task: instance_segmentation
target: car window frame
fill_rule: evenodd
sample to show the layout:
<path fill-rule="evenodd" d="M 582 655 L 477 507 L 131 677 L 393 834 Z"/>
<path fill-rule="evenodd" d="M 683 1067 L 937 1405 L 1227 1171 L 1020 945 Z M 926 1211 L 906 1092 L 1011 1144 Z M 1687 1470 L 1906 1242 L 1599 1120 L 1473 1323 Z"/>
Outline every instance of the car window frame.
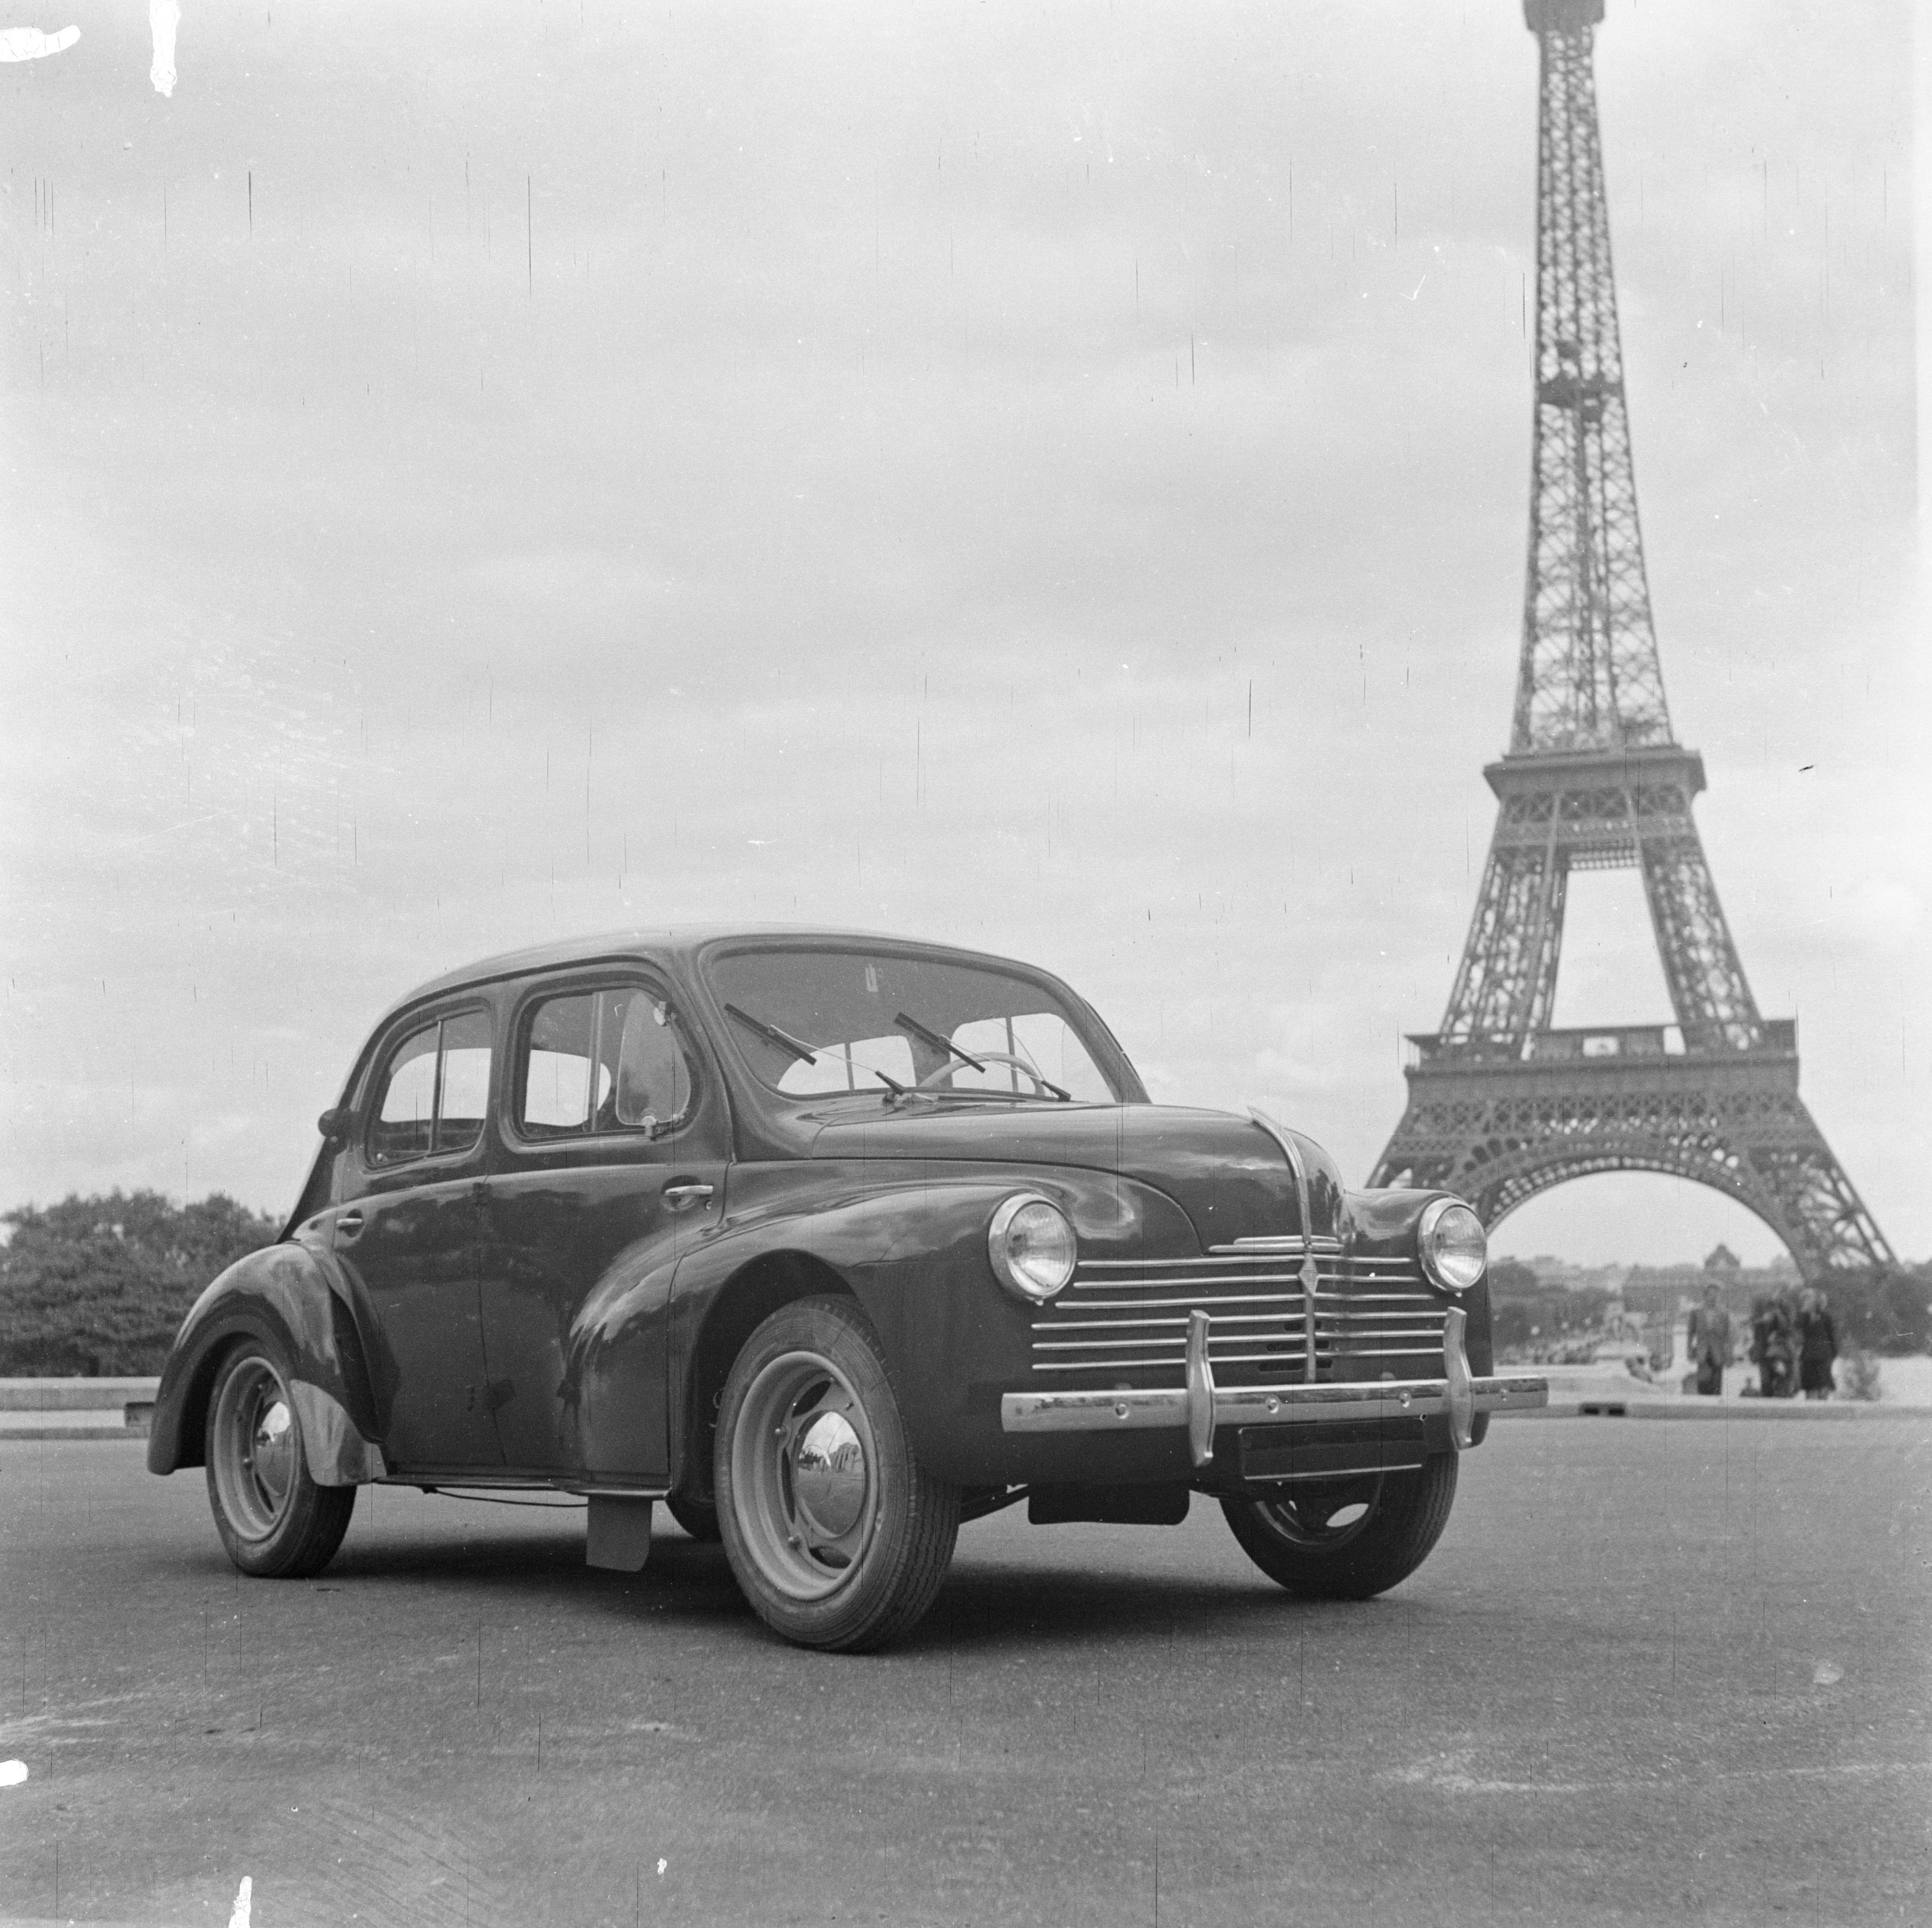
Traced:
<path fill-rule="evenodd" d="M 512 1003 L 506 1030 L 506 1072 L 498 1090 L 496 1113 L 499 1141 L 520 1160 L 556 1152 L 578 1154 L 600 1147 L 651 1148 L 675 1147 L 698 1124 L 709 1095 L 705 1054 L 698 1043 L 688 1005 L 663 979 L 639 965 L 615 964 L 527 982 Z M 595 1106 L 584 1129 L 530 1135 L 521 1118 L 530 1039 L 538 1011 L 551 1001 L 622 990 L 637 991 L 666 1006 L 673 1015 L 673 1028 L 686 1065 L 691 1091 L 685 1111 L 670 1129 L 622 1124 L 601 1130 L 595 1125 Z"/>
<path fill-rule="evenodd" d="M 356 1147 L 357 1161 L 366 1177 L 376 1179 L 432 1167 L 440 1171 L 458 1168 L 483 1156 L 488 1147 L 501 1079 L 500 1028 L 494 1008 L 488 999 L 472 995 L 459 998 L 448 1004 L 413 1010 L 398 1020 L 372 1055 Z M 435 1100 L 431 1120 L 431 1148 L 398 1159 L 381 1157 L 375 1151 L 372 1141 L 380 1120 L 380 1110 L 394 1054 L 415 1036 L 432 1027 L 436 1030 Z M 444 1075 L 444 1027 L 452 1021 L 470 1015 L 482 1015 L 490 1032 L 489 1080 L 478 1135 L 472 1144 L 447 1150 L 436 1148 L 434 1141 L 440 1129 Z"/>

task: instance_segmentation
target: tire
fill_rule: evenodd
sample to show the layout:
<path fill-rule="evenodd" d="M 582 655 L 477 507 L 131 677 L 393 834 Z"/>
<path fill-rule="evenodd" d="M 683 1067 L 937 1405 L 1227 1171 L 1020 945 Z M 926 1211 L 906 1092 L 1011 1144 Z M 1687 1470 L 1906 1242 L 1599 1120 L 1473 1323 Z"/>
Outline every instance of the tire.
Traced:
<path fill-rule="evenodd" d="M 1348 1482 L 1289 1486 L 1282 1499 L 1224 1498 L 1221 1504 L 1228 1523 L 1244 1549 L 1261 1570 L 1291 1594 L 1304 1598 L 1361 1600 L 1382 1593 L 1406 1579 L 1428 1556 L 1447 1524 L 1456 1491 L 1459 1454 L 1432 1454 L 1420 1469 L 1383 1474 Z M 1336 1526 L 1328 1523 L 1358 1506 L 1366 1510 Z"/>
<path fill-rule="evenodd" d="M 718 1542 L 722 1537 L 718 1512 L 714 1506 L 674 1496 L 667 1498 L 666 1507 L 679 1527 L 693 1540 L 706 1543 Z"/>
<path fill-rule="evenodd" d="M 250 1339 L 232 1351 L 220 1369 L 209 1401 L 204 1436 L 206 1480 L 217 1530 L 231 1561 L 241 1571 L 257 1577 L 303 1578 L 322 1572 L 337 1552 L 350 1522 L 356 1488 L 319 1486 L 309 1474 L 298 1414 L 289 1393 L 287 1374 L 276 1348 Z"/>
<path fill-rule="evenodd" d="M 755 1330 L 733 1364 L 723 1393 L 714 1454 L 717 1513 L 728 1562 L 747 1602 L 773 1631 L 798 1645 L 837 1652 L 874 1650 L 909 1633 L 931 1608 L 950 1566 L 959 1523 L 960 1490 L 925 1474 L 912 1452 L 876 1336 L 854 1303 L 824 1296 L 784 1306 Z"/>

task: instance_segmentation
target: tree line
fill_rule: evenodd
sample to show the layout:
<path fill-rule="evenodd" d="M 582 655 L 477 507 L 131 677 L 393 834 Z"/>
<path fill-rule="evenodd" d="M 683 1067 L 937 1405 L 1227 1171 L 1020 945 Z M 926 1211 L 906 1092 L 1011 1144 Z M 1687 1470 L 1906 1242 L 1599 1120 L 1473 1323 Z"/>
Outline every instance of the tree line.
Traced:
<path fill-rule="evenodd" d="M 140 1376 L 158 1373 L 182 1320 L 202 1289 L 234 1260 L 275 1240 L 280 1222 L 218 1192 L 182 1205 L 154 1191 L 71 1197 L 47 1207 L 27 1205 L 0 1215 L 8 1237 L 0 1249 L 0 1376 Z"/>

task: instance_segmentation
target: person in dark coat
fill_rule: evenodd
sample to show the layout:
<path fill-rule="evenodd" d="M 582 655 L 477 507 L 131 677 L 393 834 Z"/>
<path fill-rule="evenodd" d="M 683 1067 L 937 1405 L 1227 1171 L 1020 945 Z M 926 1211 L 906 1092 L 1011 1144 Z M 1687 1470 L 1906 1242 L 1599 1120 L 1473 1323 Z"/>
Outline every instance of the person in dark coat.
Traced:
<path fill-rule="evenodd" d="M 1751 1357 L 1759 1367 L 1760 1393 L 1766 1398 L 1791 1397 L 1796 1388 L 1797 1357 L 1794 1318 L 1788 1295 L 1783 1291 L 1754 1303 L 1753 1311 Z"/>
<path fill-rule="evenodd" d="M 1826 1295 L 1821 1291 L 1808 1288 L 1802 1295 L 1796 1322 L 1801 1388 L 1808 1399 L 1819 1400 L 1828 1398 L 1834 1389 L 1833 1366 L 1838 1350 L 1834 1324 L 1827 1308 Z"/>
<path fill-rule="evenodd" d="M 1720 1287 L 1713 1282 L 1705 1286 L 1703 1305 L 1693 1309 L 1689 1319 L 1688 1336 L 1690 1356 L 1696 1372 L 1696 1391 L 1701 1396 L 1720 1396 L 1724 1369 L 1730 1360 L 1732 1340 L 1730 1318 L 1720 1303 Z"/>

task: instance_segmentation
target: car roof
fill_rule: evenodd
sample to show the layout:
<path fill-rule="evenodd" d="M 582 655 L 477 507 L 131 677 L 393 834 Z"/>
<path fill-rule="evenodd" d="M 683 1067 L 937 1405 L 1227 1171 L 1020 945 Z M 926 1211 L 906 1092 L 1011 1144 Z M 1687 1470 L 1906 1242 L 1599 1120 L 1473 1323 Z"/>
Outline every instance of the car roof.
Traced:
<path fill-rule="evenodd" d="M 494 955 L 423 982 L 392 1005 L 383 1021 L 428 998 L 502 979 L 616 958 L 636 957 L 665 962 L 688 958 L 713 943 L 740 939 L 906 946 L 1037 973 L 1040 968 L 993 954 L 896 934 L 804 925 L 748 924 L 644 927 L 586 934 Z"/>

